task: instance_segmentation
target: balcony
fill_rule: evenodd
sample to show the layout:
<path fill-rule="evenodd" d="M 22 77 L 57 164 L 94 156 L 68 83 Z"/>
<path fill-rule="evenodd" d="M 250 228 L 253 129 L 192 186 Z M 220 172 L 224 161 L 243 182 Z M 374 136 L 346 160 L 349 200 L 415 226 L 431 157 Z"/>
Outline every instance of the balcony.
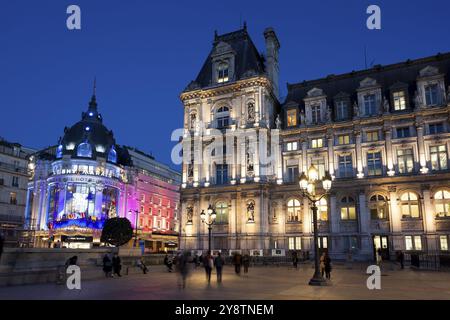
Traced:
<path fill-rule="evenodd" d="M 12 164 L 9 164 L 4 162 L 0 162 L 0 170 L 3 170 L 8 171 L 13 173 L 28 174 L 28 169 L 25 167 L 19 167 Z"/>
<path fill-rule="evenodd" d="M 385 219 L 378 219 L 374 220 L 371 220 L 371 229 L 373 232 L 382 233 L 386 233 L 390 231 L 390 224 L 389 220 Z"/>
<path fill-rule="evenodd" d="M 356 220 L 345 220 L 340 222 L 340 229 L 339 227 L 340 232 L 347 233 L 354 233 L 358 232 L 358 221 Z"/>
<path fill-rule="evenodd" d="M 435 222 L 436 220 L 436 230 L 439 231 L 450 231 L 450 217 L 448 216 L 446 217 L 436 217 Z"/>
<path fill-rule="evenodd" d="M 408 218 L 402 218 L 401 223 L 402 232 L 403 231 L 423 231 L 423 221 L 422 219 Z"/>

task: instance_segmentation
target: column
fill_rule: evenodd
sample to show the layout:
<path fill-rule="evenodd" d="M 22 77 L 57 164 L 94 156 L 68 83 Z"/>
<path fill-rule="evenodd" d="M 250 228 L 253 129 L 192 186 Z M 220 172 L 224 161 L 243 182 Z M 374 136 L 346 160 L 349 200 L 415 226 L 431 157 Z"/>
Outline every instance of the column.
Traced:
<path fill-rule="evenodd" d="M 356 148 L 357 168 L 357 177 L 359 178 L 363 178 L 364 176 L 362 160 L 362 156 L 361 137 L 361 133 L 360 131 L 356 131 L 355 133 L 356 139 Z"/>
<path fill-rule="evenodd" d="M 371 257 L 372 247 L 372 242 L 370 236 L 370 227 L 371 223 L 370 216 L 370 211 L 368 210 L 366 196 L 364 190 L 360 190 L 358 198 L 359 212 L 359 216 L 358 218 L 359 222 L 359 226 L 361 238 L 361 254 L 366 256 L 367 258 Z"/>
<path fill-rule="evenodd" d="M 401 232 L 401 216 L 397 201 L 397 197 L 396 188 L 394 187 L 389 187 L 389 194 L 390 202 L 389 200 L 390 208 L 391 228 L 393 233 Z"/>
<path fill-rule="evenodd" d="M 305 138 L 301 143 L 302 143 L 302 159 L 303 167 L 301 171 L 306 173 L 308 169 L 307 156 L 308 142 Z"/>
<path fill-rule="evenodd" d="M 387 174 L 392 177 L 395 173 L 393 165 L 392 143 L 392 132 L 390 129 L 386 129 L 385 132 L 385 138 L 386 156 L 387 160 L 386 158 Z"/>
<path fill-rule="evenodd" d="M 254 180 L 255 182 L 259 182 L 260 178 L 260 162 L 259 155 L 260 157 L 259 150 L 260 152 L 259 129 L 256 133 L 256 136 L 253 138 L 256 138 L 256 140 L 253 144 L 255 148 L 254 153 L 254 159 L 253 163 L 254 169 Z"/>
<path fill-rule="evenodd" d="M 427 167 L 425 150 L 424 139 L 424 129 L 423 124 L 419 123 L 421 124 L 416 124 L 417 135 L 417 139 L 419 155 L 419 159 L 420 167 L 421 167 L 420 172 L 424 174 L 428 172 L 428 167 Z"/>
<path fill-rule="evenodd" d="M 328 145 L 327 143 L 328 151 L 328 170 L 331 176 L 334 177 L 334 155 L 333 157 L 334 151 L 333 152 L 334 146 L 334 137 L 332 133 L 330 133 L 327 135 L 328 141 Z"/>

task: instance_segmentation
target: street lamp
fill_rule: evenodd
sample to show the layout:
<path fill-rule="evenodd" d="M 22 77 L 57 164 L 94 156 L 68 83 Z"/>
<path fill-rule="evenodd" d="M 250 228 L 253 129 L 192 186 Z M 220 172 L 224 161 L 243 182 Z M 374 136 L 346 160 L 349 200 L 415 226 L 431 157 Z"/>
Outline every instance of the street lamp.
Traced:
<path fill-rule="evenodd" d="M 136 247 L 137 243 L 138 224 L 138 219 L 139 211 L 137 210 L 129 210 L 129 214 L 131 215 L 134 211 L 135 215 L 135 232 L 134 247 Z"/>
<path fill-rule="evenodd" d="M 299 178 L 299 185 L 302 192 L 303 197 L 306 197 L 312 204 L 313 223 L 314 243 L 315 271 L 313 276 L 309 282 L 309 285 L 314 285 L 318 286 L 326 284 L 326 282 L 323 278 L 320 272 L 319 265 L 320 260 L 319 259 L 318 237 L 317 214 L 318 208 L 316 204 L 318 202 L 325 196 L 329 193 L 332 183 L 332 178 L 328 171 L 325 174 L 321 181 L 322 183 L 322 187 L 325 192 L 320 195 L 316 193 L 316 186 L 319 182 L 319 174 L 317 169 L 312 164 L 305 175 L 304 171 Z"/>
<path fill-rule="evenodd" d="M 210 254 L 211 252 L 211 242 L 212 230 L 212 226 L 215 222 L 216 216 L 216 212 L 212 205 L 210 204 L 207 210 L 206 209 L 207 213 L 206 215 L 203 209 L 200 215 L 202 222 L 206 224 L 208 227 L 208 250 Z"/>

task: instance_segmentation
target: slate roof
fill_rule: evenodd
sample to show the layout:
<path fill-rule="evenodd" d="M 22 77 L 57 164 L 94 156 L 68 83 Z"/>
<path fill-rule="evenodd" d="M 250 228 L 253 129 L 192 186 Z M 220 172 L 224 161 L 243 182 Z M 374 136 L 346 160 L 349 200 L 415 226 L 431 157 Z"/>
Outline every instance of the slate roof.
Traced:
<path fill-rule="evenodd" d="M 216 46 L 221 42 L 229 44 L 236 53 L 235 60 L 235 80 L 240 80 L 246 78 L 248 73 L 253 71 L 257 75 L 263 75 L 265 72 L 264 58 L 258 51 L 247 31 L 246 25 L 244 28 L 236 31 L 220 35 L 215 35 L 212 49 L 207 58 L 197 77 L 185 91 L 189 91 L 189 89 L 205 88 L 213 85 L 212 72 L 212 55 Z"/>
<path fill-rule="evenodd" d="M 299 105 L 300 109 L 304 109 L 304 103 L 303 99 L 307 96 L 307 92 L 314 88 L 322 89 L 327 98 L 327 103 L 332 108 L 333 120 L 334 118 L 334 97 L 342 92 L 348 94 L 350 97 L 352 105 L 357 99 L 357 90 L 360 86 L 361 81 L 369 77 L 375 79 L 381 87 L 383 97 L 390 97 L 390 87 L 396 85 L 404 85 L 407 87 L 409 103 L 410 107 L 414 105 L 413 101 L 416 88 L 417 79 L 419 75 L 419 71 L 428 66 L 438 67 L 440 73 L 445 74 L 445 80 L 446 86 L 450 84 L 450 53 L 440 54 L 427 57 L 384 66 L 377 65 L 370 69 L 352 72 L 339 75 L 330 75 L 324 78 L 292 84 L 287 84 L 288 92 L 286 99 L 282 107 L 286 109 L 293 102 Z M 392 110 L 392 102 L 390 106 Z"/>

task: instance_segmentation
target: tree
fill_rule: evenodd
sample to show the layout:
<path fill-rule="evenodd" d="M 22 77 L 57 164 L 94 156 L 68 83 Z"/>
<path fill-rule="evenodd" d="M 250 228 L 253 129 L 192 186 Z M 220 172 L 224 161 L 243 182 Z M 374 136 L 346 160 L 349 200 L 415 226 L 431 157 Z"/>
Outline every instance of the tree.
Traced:
<path fill-rule="evenodd" d="M 133 230 L 130 221 L 126 218 L 115 217 L 117 218 L 113 218 L 107 219 L 104 225 L 101 236 L 101 242 L 103 242 L 116 246 L 116 247 L 121 246 L 129 242 L 132 238 L 133 234 Z"/>

